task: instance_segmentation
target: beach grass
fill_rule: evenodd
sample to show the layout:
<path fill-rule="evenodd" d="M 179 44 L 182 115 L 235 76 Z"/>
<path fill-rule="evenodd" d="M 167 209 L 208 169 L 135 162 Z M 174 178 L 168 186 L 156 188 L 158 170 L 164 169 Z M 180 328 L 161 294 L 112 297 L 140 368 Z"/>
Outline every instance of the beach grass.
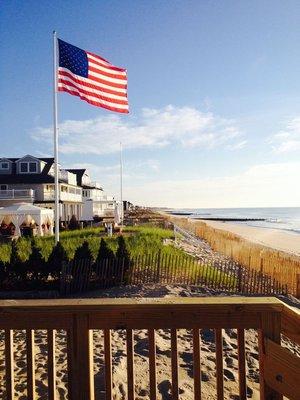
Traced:
<path fill-rule="evenodd" d="M 179 251 L 172 246 L 164 246 L 163 241 L 168 238 L 173 238 L 173 231 L 150 226 L 128 227 L 124 227 L 124 236 L 127 247 L 131 256 L 139 255 L 150 254 L 163 250 L 164 252 L 177 254 Z M 117 239 L 118 235 L 114 235 L 110 237 L 105 236 L 103 228 L 88 228 L 86 229 L 61 232 L 60 236 L 60 240 L 66 252 L 69 259 L 73 259 L 76 249 L 86 240 L 95 259 L 97 255 L 101 238 L 104 238 L 111 249 L 116 253 L 117 247 Z M 40 249 L 42 256 L 47 260 L 54 246 L 54 240 L 53 236 L 47 236 L 43 237 L 36 237 L 35 240 L 37 245 Z M 31 251 L 31 239 L 25 238 L 20 238 L 17 243 L 18 252 L 20 257 L 23 261 L 27 260 Z M 0 244 L 0 261 L 9 262 L 10 257 L 11 247 L 9 243 Z"/>
<path fill-rule="evenodd" d="M 174 269 L 174 277 L 179 280 L 184 280 L 188 275 L 190 281 L 196 282 L 201 278 L 208 282 L 212 280 L 216 282 L 235 279 L 233 277 L 226 276 L 226 274 L 209 265 L 200 265 L 194 257 L 186 253 L 182 250 L 172 245 L 172 242 L 165 241 L 174 239 L 174 233 L 172 230 L 160 228 L 150 225 L 146 226 L 124 227 L 123 232 L 124 239 L 131 258 L 135 263 L 138 257 L 146 257 L 153 260 L 153 267 L 145 264 L 143 268 L 156 268 L 155 262 L 157 255 L 163 260 L 172 260 L 172 265 Z M 87 241 L 94 259 L 96 259 L 100 244 L 100 240 L 104 238 L 109 248 L 116 254 L 118 243 L 118 233 L 110 237 L 106 236 L 103 228 L 89 228 L 87 229 L 61 232 L 60 239 L 62 245 L 66 251 L 68 257 L 71 261 L 74 256 L 76 249 L 81 246 L 84 241 Z M 54 238 L 50 236 L 44 237 L 36 237 L 35 242 L 45 260 L 47 260 L 54 246 Z M 20 238 L 17 243 L 18 253 L 22 261 L 26 261 L 29 257 L 31 252 L 31 239 L 27 238 Z M 10 258 L 11 248 L 10 244 L 0 244 L 0 261 L 9 262 Z"/>

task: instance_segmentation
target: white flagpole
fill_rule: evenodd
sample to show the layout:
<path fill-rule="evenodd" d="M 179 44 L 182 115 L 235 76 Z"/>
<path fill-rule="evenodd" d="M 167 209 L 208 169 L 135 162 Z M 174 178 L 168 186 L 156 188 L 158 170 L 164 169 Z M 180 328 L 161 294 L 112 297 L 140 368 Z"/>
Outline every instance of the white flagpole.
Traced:
<path fill-rule="evenodd" d="M 53 75 L 53 82 L 54 86 L 53 95 L 53 115 L 54 137 L 54 161 L 55 183 L 55 206 L 54 210 L 55 216 L 55 243 L 59 242 L 59 222 L 60 218 L 59 213 L 59 178 L 58 155 L 58 120 L 57 111 L 58 107 L 57 94 L 57 83 L 58 85 L 57 76 L 57 35 L 56 31 L 53 31 Z"/>
<path fill-rule="evenodd" d="M 122 142 L 120 142 L 120 193 L 121 211 L 120 217 L 121 227 L 123 226 L 123 209 L 124 211 L 123 204 L 123 165 L 122 148 Z"/>

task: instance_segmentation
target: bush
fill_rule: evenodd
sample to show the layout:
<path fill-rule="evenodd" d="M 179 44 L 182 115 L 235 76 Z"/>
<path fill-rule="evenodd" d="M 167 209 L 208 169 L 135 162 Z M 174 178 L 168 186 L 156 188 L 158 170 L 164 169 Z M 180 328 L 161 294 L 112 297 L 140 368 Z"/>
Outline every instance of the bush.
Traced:
<path fill-rule="evenodd" d="M 47 279 L 48 277 L 48 273 L 46 264 L 44 259 L 41 253 L 40 249 L 37 245 L 36 241 L 33 239 L 31 243 L 31 253 L 26 263 L 27 265 L 26 271 L 27 275 L 27 279 L 28 278 L 35 281 L 42 279 Z"/>
<path fill-rule="evenodd" d="M 72 215 L 72 216 L 69 222 L 68 227 L 69 230 L 75 230 L 80 229 L 80 225 L 75 215 Z"/>
<path fill-rule="evenodd" d="M 116 258 L 119 259 L 123 259 L 124 261 L 124 271 L 127 271 L 129 268 L 131 263 L 130 256 L 129 252 L 127 248 L 126 243 L 123 236 L 121 235 L 120 235 L 117 240 L 118 242 L 118 246 L 116 254 Z"/>
<path fill-rule="evenodd" d="M 100 242 L 100 245 L 96 260 L 98 262 L 105 259 L 113 259 L 115 258 L 115 254 L 114 253 L 108 246 L 106 241 L 102 238 Z"/>
<path fill-rule="evenodd" d="M 5 262 L 1 261 L 0 262 L 0 289 L 5 289 L 6 287 L 7 282 L 8 274 L 7 264 Z"/>
<path fill-rule="evenodd" d="M 25 281 L 27 277 L 27 274 L 25 262 L 23 262 L 19 254 L 18 247 L 18 243 L 20 239 L 16 240 L 12 240 L 11 247 L 10 262 L 8 274 L 9 276 L 9 280 L 10 280 L 12 284 L 17 282 L 21 280 Z"/>
<path fill-rule="evenodd" d="M 92 253 L 89 247 L 89 243 L 85 240 L 80 247 L 77 248 L 75 252 L 74 259 L 74 260 L 78 260 L 87 259 L 92 260 L 93 256 L 92 257 Z"/>
<path fill-rule="evenodd" d="M 63 246 L 62 246 L 61 242 L 58 242 L 53 248 L 53 249 L 49 256 L 47 263 L 47 268 L 48 272 L 52 278 L 53 279 L 58 280 L 63 264 L 68 262 L 68 259 L 67 254 Z"/>

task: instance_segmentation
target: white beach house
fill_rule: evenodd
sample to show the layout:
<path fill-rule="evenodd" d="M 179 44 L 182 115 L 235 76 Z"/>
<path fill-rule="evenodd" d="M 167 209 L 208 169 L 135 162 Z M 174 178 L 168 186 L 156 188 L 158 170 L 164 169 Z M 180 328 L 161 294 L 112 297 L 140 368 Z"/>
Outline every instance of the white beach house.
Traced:
<path fill-rule="evenodd" d="M 0 158 L 0 207 L 6 207 L 18 203 L 23 202 L 36 205 L 45 208 L 54 208 L 54 158 L 38 158 L 31 155 L 27 155 L 21 158 Z M 94 217 L 104 217 L 108 212 L 113 214 L 116 203 L 114 199 L 107 196 L 98 183 L 92 182 L 88 173 L 85 169 L 65 169 L 59 168 L 60 209 L 61 222 L 68 222 L 74 214 L 79 221 L 92 221 Z"/>

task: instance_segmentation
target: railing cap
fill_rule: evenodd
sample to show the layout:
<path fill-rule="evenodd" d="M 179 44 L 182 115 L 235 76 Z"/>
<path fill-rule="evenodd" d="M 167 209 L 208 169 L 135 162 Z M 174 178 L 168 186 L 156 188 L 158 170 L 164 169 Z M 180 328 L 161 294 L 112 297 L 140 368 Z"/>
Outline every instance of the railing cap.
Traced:
<path fill-rule="evenodd" d="M 93 299 L 56 299 L 26 300 L 0 300 L 0 309 L 8 309 L 41 308 L 45 309 L 62 308 L 86 309 L 98 307 L 100 308 L 110 306 L 115 306 L 119 307 L 124 306 L 132 307 L 141 306 L 145 307 L 160 306 L 197 306 L 200 308 L 210 307 L 212 308 L 217 306 L 222 307 L 231 306 L 240 307 L 255 311 L 263 309 L 277 311 L 281 311 L 284 303 L 274 297 L 237 297 L 202 297 L 180 298 L 176 297 L 172 298 L 145 298 L 139 299 L 129 298 L 105 299 L 101 298 Z"/>

